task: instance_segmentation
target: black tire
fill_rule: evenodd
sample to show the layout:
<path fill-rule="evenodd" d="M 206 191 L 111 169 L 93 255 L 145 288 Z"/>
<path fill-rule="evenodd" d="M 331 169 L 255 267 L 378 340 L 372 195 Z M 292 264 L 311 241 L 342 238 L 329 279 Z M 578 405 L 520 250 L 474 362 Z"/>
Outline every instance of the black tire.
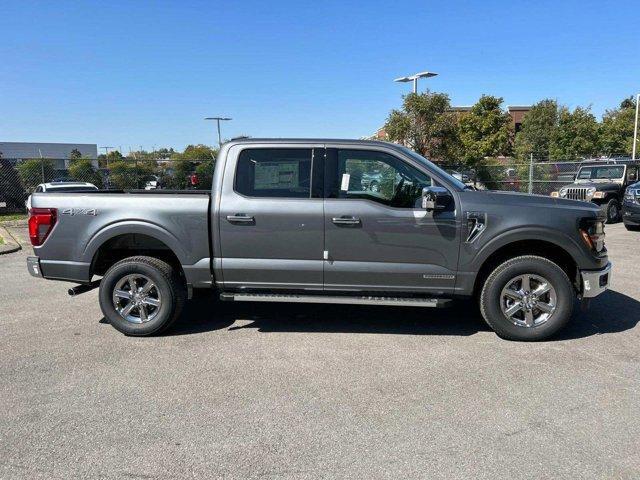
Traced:
<path fill-rule="evenodd" d="M 480 309 L 485 322 L 503 339 L 523 341 L 540 341 L 548 338 L 564 327 L 571 318 L 574 304 L 575 294 L 571 283 L 565 272 L 556 264 L 545 258 L 537 256 L 520 256 L 511 259 L 498 266 L 489 276 L 485 282 L 481 292 L 480 301 Z M 555 311 L 545 322 L 534 326 L 525 326 L 517 325 L 503 313 L 501 306 L 501 299 L 502 291 L 514 277 L 527 274 L 542 277 L 549 282 L 555 291 L 556 295 Z"/>
<path fill-rule="evenodd" d="M 604 223 L 611 224 L 618 222 L 620 218 L 621 210 L 620 203 L 615 199 L 611 199 L 605 204 L 600 208 L 606 219 Z"/>
<path fill-rule="evenodd" d="M 127 335 L 136 336 L 147 336 L 157 334 L 165 330 L 179 317 L 186 300 L 186 288 L 183 281 L 173 267 L 161 260 L 153 257 L 141 256 L 125 258 L 113 265 L 105 274 L 100 284 L 99 300 L 102 312 L 114 328 Z M 125 319 L 115 308 L 113 298 L 114 290 L 118 283 L 130 275 L 139 275 L 149 278 L 155 285 L 154 293 L 162 300 L 153 318 L 143 323 L 133 323 Z"/>

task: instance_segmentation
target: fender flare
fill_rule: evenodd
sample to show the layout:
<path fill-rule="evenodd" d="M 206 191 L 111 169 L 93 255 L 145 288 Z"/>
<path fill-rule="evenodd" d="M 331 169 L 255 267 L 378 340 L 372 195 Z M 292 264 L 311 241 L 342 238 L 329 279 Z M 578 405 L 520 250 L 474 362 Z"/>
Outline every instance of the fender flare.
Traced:
<path fill-rule="evenodd" d="M 510 244 L 522 241 L 539 241 L 551 244 L 564 251 L 571 257 L 579 268 L 581 264 L 580 258 L 585 256 L 584 251 L 574 238 L 567 235 L 556 230 L 540 226 L 528 226 L 506 231 L 497 236 L 493 237 L 489 242 L 482 246 L 469 265 L 465 266 L 465 269 L 476 272 L 475 277 L 482 266 L 492 255 L 500 249 Z"/>
<path fill-rule="evenodd" d="M 142 234 L 153 238 L 161 242 L 175 254 L 181 264 L 188 264 L 188 256 L 178 238 L 166 229 L 153 223 L 137 220 L 129 220 L 110 224 L 97 231 L 89 240 L 86 244 L 82 255 L 83 261 L 92 264 L 98 251 L 107 241 L 120 235 L 133 234 Z"/>

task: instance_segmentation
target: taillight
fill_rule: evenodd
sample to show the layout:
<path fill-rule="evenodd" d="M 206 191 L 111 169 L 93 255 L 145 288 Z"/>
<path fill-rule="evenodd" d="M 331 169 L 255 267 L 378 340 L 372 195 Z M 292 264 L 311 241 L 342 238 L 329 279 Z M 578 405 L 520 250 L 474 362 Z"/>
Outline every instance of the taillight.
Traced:
<path fill-rule="evenodd" d="M 29 221 L 28 219 L 30 241 L 33 246 L 38 246 L 42 245 L 53 228 L 57 219 L 57 209 L 41 208 L 32 208 L 29 212 Z"/>

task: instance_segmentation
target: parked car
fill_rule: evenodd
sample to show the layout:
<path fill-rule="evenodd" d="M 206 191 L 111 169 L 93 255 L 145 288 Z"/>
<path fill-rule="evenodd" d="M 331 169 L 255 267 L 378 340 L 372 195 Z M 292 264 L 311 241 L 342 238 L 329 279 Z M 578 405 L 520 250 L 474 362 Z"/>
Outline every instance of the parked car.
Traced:
<path fill-rule="evenodd" d="M 60 181 L 52 181 L 54 182 L 40 184 L 34 189 L 34 193 L 68 192 L 81 192 L 94 191 L 99 189 L 94 184 L 86 182 Z M 31 208 L 31 204 L 32 194 L 26 199 L 25 206 L 28 213 Z"/>
<path fill-rule="evenodd" d="M 614 223 L 620 220 L 621 208 L 625 191 L 628 186 L 638 180 L 638 170 L 640 163 L 636 161 L 626 160 L 606 160 L 593 162 L 594 161 L 584 162 L 580 167 L 573 183 L 562 187 L 557 191 L 552 192 L 551 196 L 594 203 L 600 207 L 607 223 Z"/>
<path fill-rule="evenodd" d="M 144 190 L 153 190 L 161 188 L 160 180 L 158 176 L 154 175 L 152 175 L 144 179 L 145 183 L 144 186 Z"/>
<path fill-rule="evenodd" d="M 69 290 L 72 296 L 99 286 L 100 307 L 112 326 L 128 335 L 151 335 L 166 329 L 177 317 L 194 289 L 214 289 L 224 301 L 319 303 L 438 307 L 458 298 L 475 298 L 486 322 L 503 338 L 538 341 L 555 333 L 570 320 L 576 295 L 586 303 L 607 289 L 611 275 L 599 207 L 583 202 L 532 195 L 473 190 L 408 148 L 384 142 L 345 140 L 293 140 L 247 139 L 224 144 L 215 165 L 211 192 L 195 190 L 180 192 L 155 191 L 34 194 L 28 229 L 35 254 L 26 260 L 32 276 L 80 283 Z M 377 193 L 352 184 L 350 176 L 378 169 L 387 181 Z"/>
<path fill-rule="evenodd" d="M 627 230 L 636 231 L 640 231 L 640 182 L 638 182 L 628 186 L 625 192 L 622 215 L 624 224 Z"/>

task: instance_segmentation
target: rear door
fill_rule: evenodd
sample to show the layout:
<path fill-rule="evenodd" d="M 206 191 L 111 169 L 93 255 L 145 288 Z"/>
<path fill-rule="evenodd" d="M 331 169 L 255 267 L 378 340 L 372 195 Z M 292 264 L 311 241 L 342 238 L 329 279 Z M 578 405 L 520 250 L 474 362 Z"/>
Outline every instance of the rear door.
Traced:
<path fill-rule="evenodd" d="M 396 153 L 373 148 L 331 148 L 327 146 L 325 174 L 325 246 L 327 257 L 324 276 L 325 290 L 448 293 L 454 290 L 460 239 L 460 230 L 456 207 L 457 195 L 448 209 L 431 213 L 422 208 L 422 187 L 438 184 L 431 176 Z"/>
<path fill-rule="evenodd" d="M 219 229 L 223 283 L 225 288 L 258 289 L 289 289 L 322 290 L 323 281 L 324 224 L 322 190 L 322 164 L 324 149 L 322 145 L 299 146 L 294 144 L 289 147 L 245 144 L 232 147 L 228 154 L 220 198 Z"/>

